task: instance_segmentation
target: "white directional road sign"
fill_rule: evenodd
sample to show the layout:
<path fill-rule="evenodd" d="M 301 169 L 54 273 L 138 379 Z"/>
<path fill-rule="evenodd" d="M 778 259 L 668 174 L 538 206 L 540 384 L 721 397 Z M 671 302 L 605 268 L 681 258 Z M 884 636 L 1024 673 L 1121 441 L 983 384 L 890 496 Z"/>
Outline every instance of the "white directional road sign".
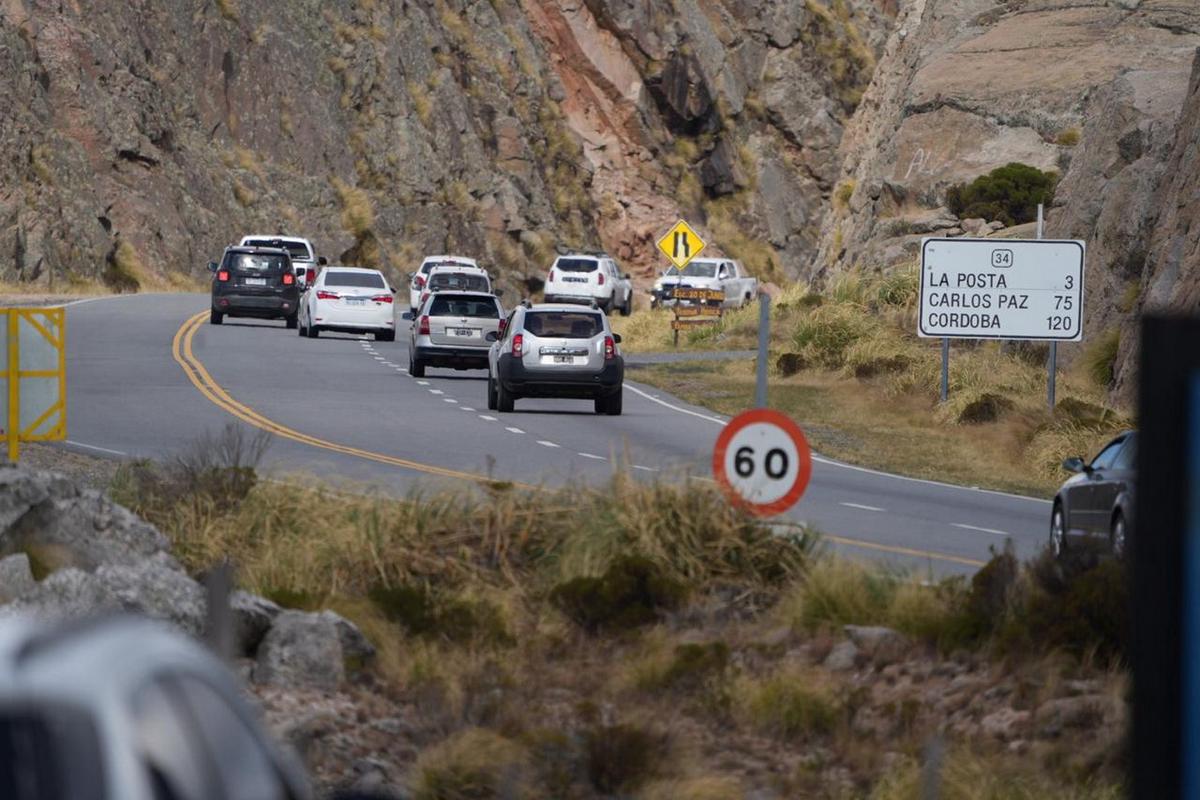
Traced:
<path fill-rule="evenodd" d="M 927 238 L 922 241 L 919 330 L 921 337 L 1079 341 L 1082 337 L 1082 315 L 1085 247 L 1081 240 L 1020 240 Z"/>
<path fill-rule="evenodd" d="M 811 477 L 812 461 L 810 448 L 800 428 L 787 415 L 768 409 L 757 409 L 740 414 L 729 422 L 718 437 L 713 456 L 714 477 L 735 504 L 756 515 L 767 516 L 782 513 L 797 502 L 805 490 Z"/>

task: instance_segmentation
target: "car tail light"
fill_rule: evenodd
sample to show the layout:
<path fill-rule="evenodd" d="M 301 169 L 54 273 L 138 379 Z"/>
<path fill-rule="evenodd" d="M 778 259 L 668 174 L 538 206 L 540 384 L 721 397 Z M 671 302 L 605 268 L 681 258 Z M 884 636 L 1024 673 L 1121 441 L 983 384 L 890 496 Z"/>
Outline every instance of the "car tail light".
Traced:
<path fill-rule="evenodd" d="M 219 282 L 226 282 L 229 280 L 230 274 L 228 270 L 222 270 L 217 273 L 217 278 Z"/>
<path fill-rule="evenodd" d="M 604 352 L 605 360 L 611 360 L 615 358 L 615 344 L 614 339 L 610 336 L 606 336 L 604 342 Z"/>
<path fill-rule="evenodd" d="M 598 274 L 598 285 L 603 286 L 605 282 L 605 278 L 603 273 L 601 272 L 599 273 Z"/>
<path fill-rule="evenodd" d="M 305 279 L 306 283 L 311 284 L 315 282 L 316 276 L 316 270 L 313 268 L 307 268 L 305 275 Z"/>
<path fill-rule="evenodd" d="M 507 320 L 503 319 L 499 321 L 498 328 L 498 334 L 502 336 L 506 332 L 507 326 Z"/>
<path fill-rule="evenodd" d="M 295 276 L 291 273 L 284 273 L 282 279 L 283 285 L 288 286 L 295 284 Z"/>
<path fill-rule="evenodd" d="M 426 278 L 422 275 L 417 275 L 415 278 L 415 284 L 418 289 L 425 287 Z"/>
<path fill-rule="evenodd" d="M 519 333 L 513 336 L 512 343 L 512 356 L 520 359 L 523 355 L 523 335 Z"/>
<path fill-rule="evenodd" d="M 549 274 L 548 281 L 553 283 L 556 279 L 555 270 L 551 269 Z"/>
<path fill-rule="evenodd" d="M 371 298 L 372 301 L 375 302 L 391 304 L 393 301 L 393 297 L 389 294 L 380 294 L 382 295 L 377 295 Z"/>
<path fill-rule="evenodd" d="M 420 318 L 418 330 L 418 335 L 431 335 L 430 326 L 430 319 L 428 315 L 424 315 Z"/>
<path fill-rule="evenodd" d="M 317 300 L 334 300 L 339 299 L 339 295 L 335 292 L 323 290 L 318 290 L 317 295 Z"/>
<path fill-rule="evenodd" d="M 418 307 L 422 306 L 429 297 L 429 293 L 427 291 L 421 295 L 418 305 Z"/>

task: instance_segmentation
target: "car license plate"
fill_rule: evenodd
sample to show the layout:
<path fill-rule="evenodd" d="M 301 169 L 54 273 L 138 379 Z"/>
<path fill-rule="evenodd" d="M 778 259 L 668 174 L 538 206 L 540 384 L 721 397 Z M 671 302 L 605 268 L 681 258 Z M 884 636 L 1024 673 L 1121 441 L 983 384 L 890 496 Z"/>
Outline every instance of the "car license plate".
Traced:
<path fill-rule="evenodd" d="M 447 330 L 450 336 L 462 338 L 477 338 L 478 334 L 478 331 L 474 329 L 464 328 L 448 328 Z"/>
<path fill-rule="evenodd" d="M 265 286 L 267 282 L 265 278 L 245 278 L 245 285 L 256 286 Z"/>
<path fill-rule="evenodd" d="M 357 306 L 366 304 L 366 298 L 348 297 L 350 298 L 345 298 L 347 304 Z"/>
<path fill-rule="evenodd" d="M 587 283 L 588 279 L 584 278 L 568 277 L 564 277 L 563 281 L 570 283 Z"/>
<path fill-rule="evenodd" d="M 568 355 L 548 355 L 541 358 L 542 364 L 563 365 L 586 365 L 587 361 L 587 357 L 580 357 Z"/>

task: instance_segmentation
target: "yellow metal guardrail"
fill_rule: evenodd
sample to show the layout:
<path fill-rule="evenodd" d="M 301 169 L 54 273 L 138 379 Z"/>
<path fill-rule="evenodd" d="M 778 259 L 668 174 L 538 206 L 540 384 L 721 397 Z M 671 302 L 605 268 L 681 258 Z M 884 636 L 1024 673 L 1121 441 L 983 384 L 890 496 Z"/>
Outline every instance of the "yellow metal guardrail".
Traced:
<path fill-rule="evenodd" d="M 66 334 L 65 309 L 60 308 L 0 308 L 0 380 L 6 382 L 0 396 L 2 433 L 8 444 L 8 460 L 17 462 L 19 454 L 19 442 L 62 440 L 66 438 Z"/>

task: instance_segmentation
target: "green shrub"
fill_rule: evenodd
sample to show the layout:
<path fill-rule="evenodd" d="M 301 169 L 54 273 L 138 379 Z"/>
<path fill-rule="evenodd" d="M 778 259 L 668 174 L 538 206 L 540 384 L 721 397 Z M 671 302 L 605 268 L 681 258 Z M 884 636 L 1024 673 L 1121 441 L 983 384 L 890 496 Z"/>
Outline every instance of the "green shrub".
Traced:
<path fill-rule="evenodd" d="M 1013 162 L 977 178 L 969 184 L 961 184 L 948 188 L 946 202 L 951 211 L 961 218 L 981 217 L 990 220 L 999 220 L 1009 226 L 1035 220 L 1038 203 L 1049 205 L 1053 199 L 1058 176 L 1055 172 L 1044 172 L 1033 166 Z"/>
<path fill-rule="evenodd" d="M 411 635 L 429 638 L 441 638 L 454 642 L 471 642 L 509 644 L 513 641 L 500 612 L 493 604 L 484 601 L 438 596 L 423 585 L 400 584 L 393 586 L 374 586 L 368 592 L 368 597 L 388 620 L 400 625 Z"/>
<path fill-rule="evenodd" d="M 686 596 L 686 587 L 671 578 L 654 562 L 642 556 L 628 555 L 616 558 L 604 573 L 598 577 L 586 576 L 578 577 L 556 586 L 550 593 L 550 600 L 572 620 L 589 632 L 628 630 L 655 622 L 662 611 L 676 608 Z"/>
<path fill-rule="evenodd" d="M 755 727 L 783 739 L 811 738 L 832 733 L 840 717 L 839 705 L 832 691 L 813 676 L 787 671 L 777 673 L 761 681 L 746 679 L 740 682 L 737 692 L 739 709 Z"/>
<path fill-rule="evenodd" d="M 677 645 L 672 661 L 661 677 L 661 686 L 687 691 L 699 688 L 712 678 L 721 676 L 728 668 L 730 657 L 729 647 L 723 641 Z"/>
<path fill-rule="evenodd" d="M 321 598 L 308 591 L 286 587 L 268 587 L 262 590 L 262 595 L 283 608 L 305 611 L 313 611 L 320 610 L 324 604 Z"/>
<path fill-rule="evenodd" d="M 844 365 L 847 350 L 858 340 L 870 332 L 874 324 L 864 311 L 854 306 L 839 303 L 818 307 L 797 321 L 792 336 L 792 343 L 796 351 L 816 364 L 831 369 L 837 369 Z"/>
<path fill-rule="evenodd" d="M 878 281 L 877 300 L 880 306 L 904 308 L 912 307 L 916 303 L 919 292 L 919 271 L 916 265 L 896 269 L 885 275 Z"/>
<path fill-rule="evenodd" d="M 417 778 L 413 793 L 414 800 L 498 800 L 515 797 L 535 797 L 528 752 L 520 745 L 493 732 L 471 727 L 421 753 L 415 767 Z"/>
<path fill-rule="evenodd" d="M 1119 351 L 1121 336 L 1119 328 L 1112 328 L 1106 331 L 1089 346 L 1085 350 L 1083 356 L 1083 365 L 1088 375 L 1098 386 L 1106 388 L 1111 385 L 1114 377 L 1115 362 Z"/>

